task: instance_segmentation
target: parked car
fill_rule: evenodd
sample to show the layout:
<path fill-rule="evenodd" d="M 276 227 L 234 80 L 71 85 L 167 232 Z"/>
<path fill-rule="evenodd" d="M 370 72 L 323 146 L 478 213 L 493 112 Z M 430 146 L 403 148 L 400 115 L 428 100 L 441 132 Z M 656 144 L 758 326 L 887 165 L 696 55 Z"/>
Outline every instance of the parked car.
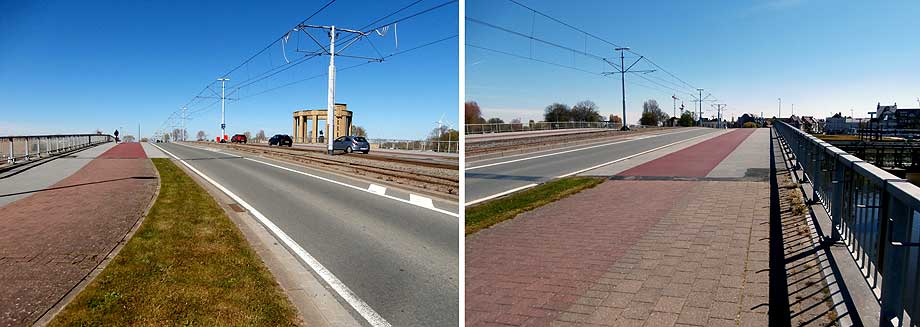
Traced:
<path fill-rule="evenodd" d="M 280 134 L 276 134 L 269 139 L 269 146 L 276 145 L 281 146 L 285 146 L 291 147 L 293 143 L 292 138 L 288 135 Z"/>
<path fill-rule="evenodd" d="M 351 153 L 355 151 L 363 152 L 365 154 L 369 153 L 370 146 L 369 142 L 364 137 L 356 136 L 343 136 L 333 141 L 333 150 L 341 150 L 347 153 Z"/>
<path fill-rule="evenodd" d="M 244 144 L 247 143 L 248 139 L 247 139 L 246 135 L 242 134 L 236 134 L 232 137 L 231 138 L 231 143 L 240 143 Z"/>

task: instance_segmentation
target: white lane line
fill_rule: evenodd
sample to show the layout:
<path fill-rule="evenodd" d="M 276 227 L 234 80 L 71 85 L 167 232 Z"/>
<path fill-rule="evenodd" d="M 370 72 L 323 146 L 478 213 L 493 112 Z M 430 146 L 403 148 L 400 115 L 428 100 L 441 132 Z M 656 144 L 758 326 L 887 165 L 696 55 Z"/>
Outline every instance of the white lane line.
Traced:
<path fill-rule="evenodd" d="M 611 161 L 573 172 L 561 175 L 554 178 L 561 178 L 579 174 L 583 172 L 599 168 L 608 165 L 626 160 L 671 146 L 706 136 L 710 136 L 713 134 L 704 134 L 658 147 Z M 468 206 L 516 192 L 539 185 L 540 184 L 534 183 L 498 193 L 485 197 L 465 203 L 464 206 Z"/>
<path fill-rule="evenodd" d="M 251 213 L 279 239 L 287 245 L 296 254 L 340 296 L 372 326 L 392 326 L 375 311 L 365 302 L 361 299 L 333 274 L 276 225 L 259 211 L 241 198 L 226 188 L 192 166 L 182 159 L 163 149 L 157 146 L 162 151 L 176 159 L 198 175 L 219 189 L 245 208 Z"/>
<path fill-rule="evenodd" d="M 331 183 L 353 189 L 365 192 L 383 197 L 404 203 L 409 204 L 427 209 L 447 215 L 459 218 L 459 214 L 434 207 L 429 207 L 421 206 L 408 200 L 385 194 L 379 194 L 372 191 L 368 188 L 363 188 L 316 175 L 278 165 L 246 157 L 239 157 L 241 158 L 266 165 L 276 168 L 292 172 L 314 178 Z"/>
<path fill-rule="evenodd" d="M 570 176 L 578 174 L 612 164 L 626 160 L 665 148 L 678 144 L 686 142 L 705 136 L 709 136 L 711 134 L 705 134 L 694 137 L 671 143 L 648 150 L 644 151 L 621 158 L 607 162 L 583 169 L 573 172 L 554 177 L 557 178 L 561 178 Z"/>
<path fill-rule="evenodd" d="M 369 191 L 376 194 L 383 195 L 386 193 L 386 188 L 382 186 L 374 184 L 370 184 L 370 186 L 368 188 Z"/>
<path fill-rule="evenodd" d="M 422 207 L 433 208 L 435 208 L 434 207 L 432 199 L 414 194 L 410 193 L 409 198 L 409 202 Z"/>
<path fill-rule="evenodd" d="M 493 199 L 499 197 L 512 193 L 529 188 L 539 185 L 540 184 L 534 183 L 530 184 L 502 192 L 485 197 L 465 203 L 464 206 L 468 206 Z"/>
<path fill-rule="evenodd" d="M 557 155 L 579 151 L 587 150 L 599 147 L 607 146 L 656 137 L 690 132 L 696 129 L 691 130 L 672 133 L 641 136 L 634 138 L 589 146 L 585 147 L 581 147 L 564 151 L 551 153 L 529 157 L 481 165 L 480 166 L 466 167 L 465 171 L 483 168 L 511 163 Z"/>

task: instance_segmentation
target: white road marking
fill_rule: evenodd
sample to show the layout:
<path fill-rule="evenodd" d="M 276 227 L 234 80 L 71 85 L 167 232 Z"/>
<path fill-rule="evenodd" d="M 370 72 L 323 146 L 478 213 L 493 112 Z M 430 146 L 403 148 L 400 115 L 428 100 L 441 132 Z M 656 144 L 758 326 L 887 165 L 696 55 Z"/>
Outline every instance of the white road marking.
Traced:
<path fill-rule="evenodd" d="M 675 134 L 684 133 L 696 130 L 694 129 L 672 133 L 641 136 L 624 140 L 617 141 L 606 143 L 583 147 L 579 147 L 574 149 L 539 155 L 531 157 L 522 158 L 499 162 L 470 167 L 465 167 L 465 171 L 483 168 L 511 163 L 557 155 L 579 151 L 592 149 L 594 148 L 618 144 L 634 141 L 650 138 Z"/>
<path fill-rule="evenodd" d="M 386 188 L 382 186 L 374 184 L 370 184 L 370 185 L 368 188 L 369 191 L 376 194 L 384 195 L 386 192 Z"/>
<path fill-rule="evenodd" d="M 705 134 L 701 135 L 675 142 L 658 147 L 638 153 L 614 160 L 590 167 L 569 173 L 554 177 L 553 179 L 561 178 L 579 174 L 591 170 L 633 158 L 645 154 L 678 144 L 706 136 L 712 136 L 712 134 Z M 468 206 L 493 199 L 499 197 L 526 189 L 539 185 L 540 184 L 534 183 L 498 193 L 475 200 L 465 203 L 464 206 Z"/>
<path fill-rule="evenodd" d="M 316 175 L 278 165 L 246 157 L 239 157 L 241 158 L 266 165 L 276 168 L 296 173 L 318 179 L 338 185 L 357 190 L 380 196 L 390 199 L 409 204 L 427 209 L 458 218 L 460 217 L 458 213 L 454 213 L 449 211 L 437 208 L 432 206 L 430 207 L 421 206 L 408 200 L 385 194 L 379 194 L 372 191 L 368 188 L 363 188 Z"/>
<path fill-rule="evenodd" d="M 605 166 L 615 163 L 630 159 L 634 157 L 642 155 L 685 142 L 705 136 L 709 136 L 712 134 L 705 134 L 694 137 L 671 143 L 665 145 L 641 152 L 621 158 L 614 160 L 590 167 L 573 172 L 554 177 L 557 178 L 561 178 L 570 176 L 578 174 Z"/>
<path fill-rule="evenodd" d="M 410 193 L 409 198 L 409 202 L 422 207 L 434 208 L 433 204 L 432 199 L 414 194 Z"/>
<path fill-rule="evenodd" d="M 534 183 L 530 184 L 502 192 L 485 197 L 465 203 L 465 206 L 469 206 L 472 205 L 489 200 L 506 195 L 512 193 L 529 188 L 539 185 L 540 184 Z"/>
<path fill-rule="evenodd" d="M 296 254 L 340 296 L 372 326 L 391 326 L 388 322 L 361 299 L 333 274 L 327 269 L 317 260 L 269 219 L 259 211 L 248 203 L 225 187 L 215 181 L 192 166 L 182 159 L 163 149 L 157 146 L 160 150 L 176 159 L 188 168 L 207 181 L 219 189 L 245 208 L 254 216 L 280 240 L 286 244 Z"/>

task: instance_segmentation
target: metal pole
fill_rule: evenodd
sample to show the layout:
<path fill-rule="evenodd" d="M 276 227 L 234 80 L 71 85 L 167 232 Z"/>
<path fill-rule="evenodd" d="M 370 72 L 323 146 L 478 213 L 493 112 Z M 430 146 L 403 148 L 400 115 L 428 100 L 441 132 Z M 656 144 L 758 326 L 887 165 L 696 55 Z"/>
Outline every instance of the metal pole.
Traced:
<path fill-rule="evenodd" d="M 779 103 L 778 112 L 778 117 L 781 118 L 782 118 L 781 110 L 782 106 L 782 102 L 781 98 L 778 98 Z"/>
<path fill-rule="evenodd" d="M 330 27 L 330 60 L 328 70 L 328 83 L 327 106 L 327 148 L 329 156 L 333 154 L 334 129 L 335 125 L 334 119 L 335 101 L 335 72 L 336 74 L 335 65 L 335 42 L 336 36 L 335 27 L 334 25 Z"/>
<path fill-rule="evenodd" d="M 625 92 L 625 66 L 624 57 L 625 59 L 623 48 L 619 48 L 621 55 L 621 81 L 622 103 L 622 115 L 623 113 L 622 123 L 623 127 L 620 129 L 627 129 L 626 126 L 627 121 L 626 118 Z"/>
<path fill-rule="evenodd" d="M 700 126 L 704 125 L 702 123 L 703 116 L 702 115 L 702 105 L 703 101 L 702 94 L 703 89 L 701 88 L 696 89 L 699 91 L 699 116 L 698 120 L 699 122 L 699 126 Z"/>
<path fill-rule="evenodd" d="M 221 132 L 219 137 L 221 141 L 224 139 L 226 134 L 225 129 L 226 126 L 225 121 L 225 82 L 229 80 L 229 78 L 224 77 L 218 79 L 221 83 Z"/>

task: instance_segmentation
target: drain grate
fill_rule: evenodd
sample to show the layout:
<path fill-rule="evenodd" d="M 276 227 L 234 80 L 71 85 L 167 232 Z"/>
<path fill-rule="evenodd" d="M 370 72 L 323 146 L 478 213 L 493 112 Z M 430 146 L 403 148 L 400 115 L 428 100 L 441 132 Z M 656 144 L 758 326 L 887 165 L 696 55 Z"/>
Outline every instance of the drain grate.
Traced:
<path fill-rule="evenodd" d="M 246 209 L 236 203 L 232 203 L 228 205 L 233 211 L 243 213 L 241 212 L 246 212 Z"/>

